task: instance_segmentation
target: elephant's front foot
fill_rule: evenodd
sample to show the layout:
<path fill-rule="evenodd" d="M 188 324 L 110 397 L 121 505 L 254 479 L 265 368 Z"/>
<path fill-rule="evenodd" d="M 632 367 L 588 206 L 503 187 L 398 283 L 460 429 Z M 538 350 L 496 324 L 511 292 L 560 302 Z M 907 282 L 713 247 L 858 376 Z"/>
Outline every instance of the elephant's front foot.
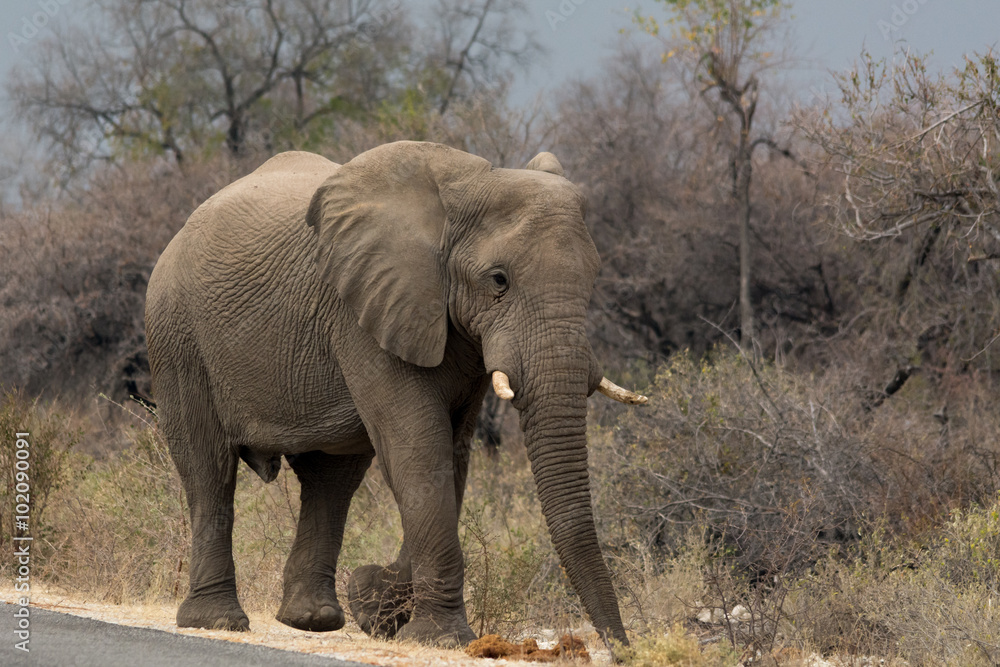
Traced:
<path fill-rule="evenodd" d="M 411 640 L 444 648 L 456 648 L 463 647 L 478 638 L 463 617 L 452 621 L 441 621 L 431 618 L 416 618 L 405 625 L 399 633 L 399 640 Z"/>
<path fill-rule="evenodd" d="M 189 596 L 181 605 L 178 610 L 176 620 L 178 627 L 191 627 L 220 630 L 243 631 L 249 631 L 249 620 L 240 605 L 235 593 L 228 594 L 204 596 Z"/>
<path fill-rule="evenodd" d="M 400 629 L 409 622 L 412 608 L 413 594 L 412 582 L 408 578 L 403 579 L 399 573 L 376 565 L 365 565 L 352 572 L 348 585 L 348 603 L 355 620 L 365 633 L 374 637 L 386 639 L 394 637 Z"/>
<path fill-rule="evenodd" d="M 286 625 L 302 630 L 315 632 L 336 631 L 345 625 L 345 616 L 332 587 L 313 587 L 297 584 L 290 585 L 286 584 L 282 602 L 276 617 L 278 621 Z"/>

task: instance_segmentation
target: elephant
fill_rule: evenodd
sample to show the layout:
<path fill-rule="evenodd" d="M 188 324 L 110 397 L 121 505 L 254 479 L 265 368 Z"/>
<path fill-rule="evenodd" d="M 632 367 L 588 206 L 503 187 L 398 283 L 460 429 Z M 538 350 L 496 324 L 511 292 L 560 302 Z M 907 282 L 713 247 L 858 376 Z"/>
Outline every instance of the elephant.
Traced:
<path fill-rule="evenodd" d="M 236 473 L 240 458 L 267 483 L 277 478 L 283 455 L 302 485 L 297 532 L 283 572 L 283 596 L 276 619 L 306 631 L 337 631 L 346 621 L 335 587 L 335 574 L 350 502 L 375 455 L 402 517 L 403 541 L 396 561 L 388 565 L 363 565 L 350 574 L 348 606 L 365 633 L 442 645 L 464 645 L 477 637 L 469 626 L 463 596 L 464 565 L 458 530 L 475 419 L 489 387 L 517 408 L 544 518 L 561 563 L 590 618 L 604 639 L 628 644 L 609 570 L 598 545 L 589 487 L 586 434 L 587 397 L 597 389 L 626 403 L 646 400 L 606 380 L 585 334 L 585 315 L 601 261 L 584 222 L 586 200 L 551 153 L 541 153 L 521 169 L 494 168 L 488 160 L 440 144 L 404 141 L 378 146 L 340 165 L 308 152 L 283 152 L 209 198 L 195 211 L 159 257 L 148 283 L 145 317 L 148 351 L 158 420 L 181 479 L 191 515 L 190 590 L 177 611 L 177 626 L 247 630 L 250 625 L 238 599 L 232 550 Z"/>

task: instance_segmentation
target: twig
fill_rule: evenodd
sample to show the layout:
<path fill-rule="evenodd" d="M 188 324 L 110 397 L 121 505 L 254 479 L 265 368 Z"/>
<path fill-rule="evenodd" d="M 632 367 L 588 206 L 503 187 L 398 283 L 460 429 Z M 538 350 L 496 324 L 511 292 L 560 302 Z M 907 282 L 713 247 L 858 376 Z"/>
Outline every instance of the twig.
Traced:
<path fill-rule="evenodd" d="M 976 262 L 992 260 L 996 259 L 1000 259 L 1000 254 L 993 253 L 991 254 L 975 255 L 971 256 L 967 259 L 967 263 L 971 264 Z"/>
<path fill-rule="evenodd" d="M 910 142 L 917 140 L 938 127 L 946 123 L 956 116 L 961 114 L 985 103 L 986 99 L 980 99 L 948 115 L 909 138 L 905 139 L 894 146 L 894 148 L 899 148 Z"/>
<path fill-rule="evenodd" d="M 999 333 L 991 339 L 985 347 L 971 357 L 962 361 L 967 363 L 972 361 L 985 352 L 989 349 L 996 340 L 1000 339 L 1000 333 Z M 972 261 L 970 257 L 970 261 Z"/>
<path fill-rule="evenodd" d="M 784 422 L 783 413 L 771 397 L 764 384 L 752 360 L 746 354 L 732 336 L 718 325 L 710 321 L 701 315 L 697 315 L 701 320 L 718 331 L 730 341 L 739 352 L 741 357 L 747 362 L 758 385 L 768 401 L 777 413 L 783 424 Z"/>
<path fill-rule="evenodd" d="M 867 413 L 880 406 L 885 400 L 893 395 L 900 390 L 909 378 L 916 372 L 920 370 L 920 367 L 911 365 L 904 368 L 899 368 L 884 388 L 879 392 L 875 393 L 862 403 L 863 408 Z"/>
<path fill-rule="evenodd" d="M 770 149 L 774 152 L 788 159 L 800 167 L 805 175 L 814 179 L 816 175 L 812 173 L 807 162 L 801 159 L 791 152 L 789 148 L 779 146 L 771 137 L 759 137 L 751 143 L 751 150 L 755 149 L 757 145 L 763 145 Z"/>

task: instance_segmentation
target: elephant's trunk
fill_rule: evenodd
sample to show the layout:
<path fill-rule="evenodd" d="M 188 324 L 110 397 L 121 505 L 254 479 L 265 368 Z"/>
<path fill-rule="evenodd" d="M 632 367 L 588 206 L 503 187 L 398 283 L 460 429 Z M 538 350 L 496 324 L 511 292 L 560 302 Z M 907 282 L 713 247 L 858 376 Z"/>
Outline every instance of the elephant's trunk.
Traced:
<path fill-rule="evenodd" d="M 586 424 L 589 363 L 575 358 L 581 355 L 564 349 L 563 353 L 549 351 L 551 356 L 533 365 L 524 382 L 523 393 L 514 401 L 521 414 L 521 423 L 543 514 L 561 563 L 595 627 L 605 640 L 613 639 L 625 645 L 627 641 L 609 571 L 599 548 L 591 502 L 587 461 Z"/>

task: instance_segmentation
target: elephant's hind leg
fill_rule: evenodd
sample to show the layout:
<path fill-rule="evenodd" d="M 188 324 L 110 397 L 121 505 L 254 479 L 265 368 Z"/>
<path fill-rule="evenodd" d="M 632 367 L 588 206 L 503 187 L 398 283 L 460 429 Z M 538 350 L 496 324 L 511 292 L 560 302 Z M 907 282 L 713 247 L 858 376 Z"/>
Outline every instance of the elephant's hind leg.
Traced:
<path fill-rule="evenodd" d="M 238 457 L 235 451 L 226 447 L 223 433 L 208 398 L 199 396 L 197 400 L 191 396 L 181 407 L 169 402 L 160 408 L 171 453 L 181 478 L 190 510 L 192 538 L 189 593 L 177 612 L 177 626 L 245 631 L 249 629 L 249 621 L 238 600 L 232 551 L 233 507 Z M 171 396 L 181 395 L 172 391 Z"/>
<path fill-rule="evenodd" d="M 296 538 L 284 570 L 284 587 L 283 600 L 275 618 L 286 625 L 309 631 L 332 631 L 343 627 L 345 618 L 335 591 L 336 567 L 350 502 L 372 460 L 374 453 L 336 456 L 314 451 L 288 458 L 301 484 L 301 506 Z"/>
<path fill-rule="evenodd" d="M 404 543 L 396 562 L 386 567 L 373 564 L 357 568 L 351 575 L 348 585 L 348 600 L 351 611 L 360 628 L 366 633 L 374 637 L 385 639 L 393 638 L 397 633 L 410 619 L 413 603 L 413 588 L 410 558 Z"/>

